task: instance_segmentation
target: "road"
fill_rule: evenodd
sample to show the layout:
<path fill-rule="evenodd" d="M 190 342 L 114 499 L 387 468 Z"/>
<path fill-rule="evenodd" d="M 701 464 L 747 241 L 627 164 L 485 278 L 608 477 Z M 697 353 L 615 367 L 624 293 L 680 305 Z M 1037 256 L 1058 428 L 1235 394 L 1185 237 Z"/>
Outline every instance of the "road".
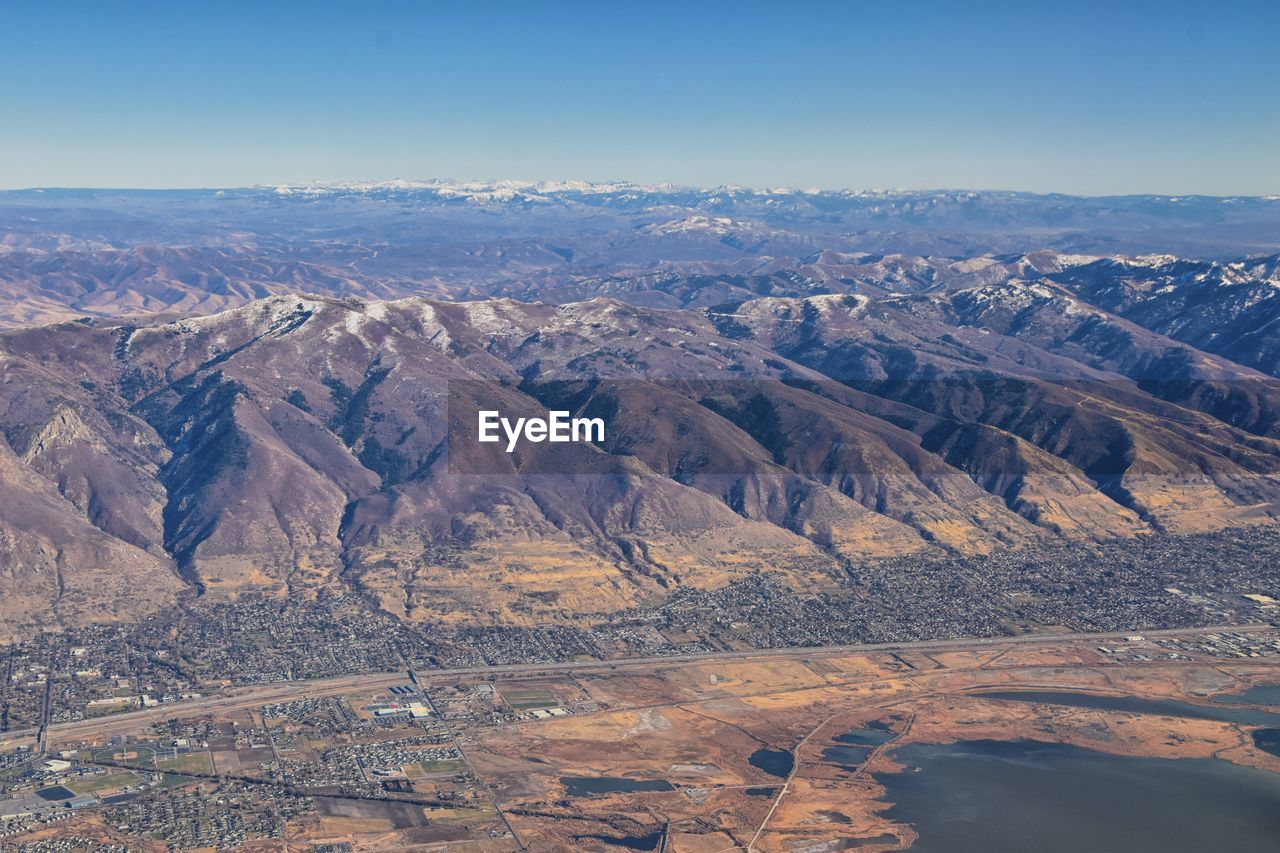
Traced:
<path fill-rule="evenodd" d="M 505 811 L 501 808 L 492 788 L 479 773 L 452 726 L 436 704 L 429 691 L 425 686 L 420 686 L 422 694 L 446 731 L 452 745 L 464 761 L 468 770 L 481 785 L 490 804 L 507 829 L 520 851 L 527 849 Z M 419 684 L 416 676 L 411 669 L 409 673 L 415 685 Z"/>
<path fill-rule="evenodd" d="M 356 674 L 324 679 L 285 681 L 234 689 L 210 696 L 87 720 L 49 725 L 48 736 L 58 742 L 76 740 L 92 735 L 125 734 L 148 722 L 201 716 L 215 711 L 224 712 L 258 707 L 262 705 L 292 701 L 302 696 L 323 697 L 365 689 L 375 689 L 406 683 L 408 679 L 404 670 L 391 673 Z"/>
<path fill-rule="evenodd" d="M 769 823 L 791 786 L 801 766 L 800 753 L 803 747 L 821 730 L 840 714 L 838 712 L 827 717 L 814 728 L 807 733 L 791 751 L 792 757 L 792 766 L 778 792 L 769 810 L 746 847 L 747 853 L 752 853 L 766 829 Z"/>
<path fill-rule="evenodd" d="M 48 725 L 43 731 L 50 740 L 64 743 L 128 733 L 151 721 L 187 718 L 217 712 L 254 709 L 262 705 L 291 701 L 301 698 L 338 695 L 358 690 L 384 688 L 409 681 L 430 682 L 461 677 L 529 676 L 567 672 L 586 672 L 721 661 L 809 657 L 819 655 L 905 651 L 958 650 L 989 646 L 1047 644 L 1070 642 L 1105 642 L 1139 634 L 1147 638 L 1198 636 L 1218 632 L 1275 630 L 1265 623 L 1146 631 L 1041 634 L 999 637 L 802 647 L 631 658 L 600 661 L 580 661 L 471 667 L 349 675 L 331 678 L 276 682 L 236 689 L 208 697 L 80 721 Z"/>

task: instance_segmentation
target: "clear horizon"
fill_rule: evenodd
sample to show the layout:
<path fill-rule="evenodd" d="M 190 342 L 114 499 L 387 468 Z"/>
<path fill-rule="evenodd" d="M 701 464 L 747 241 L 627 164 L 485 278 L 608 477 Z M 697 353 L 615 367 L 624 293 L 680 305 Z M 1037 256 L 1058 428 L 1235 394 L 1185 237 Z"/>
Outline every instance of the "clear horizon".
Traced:
<path fill-rule="evenodd" d="M 703 185 L 664 181 L 646 182 L 620 178 L 589 181 L 573 178 L 528 179 L 524 178 L 394 178 L 318 180 L 303 182 L 271 182 L 247 184 L 164 186 L 84 185 L 57 185 L 0 187 L 0 193 L 97 191 L 144 192 L 183 192 L 245 190 L 264 190 L 280 188 L 332 187 L 366 185 L 385 185 L 401 182 L 425 185 L 433 183 L 463 185 L 482 185 L 508 183 L 523 185 L 548 185 L 579 183 L 628 185 L 657 189 L 668 186 L 671 190 L 713 191 L 724 189 L 740 189 L 753 192 L 837 193 L 894 194 L 934 194 L 963 192 L 982 193 L 1008 193 L 1043 196 L 1065 196 L 1081 198 L 1135 197 L 1182 198 L 1250 198 L 1271 200 L 1280 199 L 1279 193 L 1166 193 L 1160 192 L 1078 193 L 1049 190 L 1032 190 L 1004 187 L 937 186 L 915 187 L 860 187 L 840 186 L 806 187 L 774 185 L 764 186 L 735 183 Z"/>
<path fill-rule="evenodd" d="M 464 8 L 381 1 L 354 9 L 330 3 L 232 3 L 208 7 L 139 2 L 72 8 L 22 0 L 8 5 L 0 43 L 0 73 L 12 84 L 0 90 L 0 188 L 221 188 L 354 180 L 377 175 L 563 175 L 575 180 L 797 188 L 950 187 L 1080 195 L 1271 195 L 1279 193 L 1280 77 L 1273 68 L 1272 36 L 1280 27 L 1280 4 L 1258 2 L 1082 3 L 1069 10 L 993 1 L 963 5 L 927 1 L 890 10 L 869 4 L 813 2 L 797 7 L 654 3 L 638 8 L 570 3 L 544 8 L 502 2 Z"/>

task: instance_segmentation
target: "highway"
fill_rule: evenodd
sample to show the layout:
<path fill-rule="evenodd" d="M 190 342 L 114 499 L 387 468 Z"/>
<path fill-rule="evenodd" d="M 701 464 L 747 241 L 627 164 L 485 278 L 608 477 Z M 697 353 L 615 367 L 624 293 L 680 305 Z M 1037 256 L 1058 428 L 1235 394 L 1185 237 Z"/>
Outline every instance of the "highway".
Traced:
<path fill-rule="evenodd" d="M 691 663 L 761 659 L 792 658 L 849 653 L 856 654 L 883 652 L 960 650 L 989 646 L 1023 645 L 1113 641 L 1140 634 L 1144 638 L 1193 637 L 1208 633 L 1276 630 L 1269 624 L 1245 624 L 1162 630 L 1095 633 L 1032 634 L 1009 637 L 927 640 L 906 642 L 799 647 L 585 661 L 535 663 L 358 674 L 320 679 L 285 681 L 235 688 L 206 697 L 81 721 L 51 724 L 44 728 L 45 737 L 52 743 L 66 743 L 128 733 L 151 721 L 187 718 L 211 713 L 251 709 L 267 704 L 292 701 L 300 698 L 339 695 L 353 691 L 388 687 L 406 682 L 425 683 L 461 677 L 527 677 L 553 673 L 603 671 Z M 23 733 L 11 731 L 10 737 Z"/>

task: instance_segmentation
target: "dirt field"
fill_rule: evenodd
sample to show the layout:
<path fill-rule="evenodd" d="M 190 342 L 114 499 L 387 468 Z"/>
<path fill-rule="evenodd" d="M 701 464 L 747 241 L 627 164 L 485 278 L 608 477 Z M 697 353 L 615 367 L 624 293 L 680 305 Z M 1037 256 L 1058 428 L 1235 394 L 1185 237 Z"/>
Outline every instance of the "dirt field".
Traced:
<path fill-rule="evenodd" d="M 633 845 L 660 831 L 666 850 L 834 850 L 857 844 L 859 851 L 901 850 L 913 841 L 914 830 L 884 818 L 885 791 L 876 776 L 903 770 L 892 758 L 896 745 L 979 739 L 1059 742 L 1120 755 L 1163 757 L 1208 757 L 1280 771 L 1280 760 L 1255 748 L 1241 725 L 1211 720 L 985 699 L 971 694 L 990 689 L 1047 688 L 1187 701 L 1257 682 L 1280 680 L 1280 665 L 1210 661 L 1118 663 L 1078 642 L 1057 647 L 997 648 L 924 654 L 846 656 L 787 661 L 698 664 L 578 678 L 589 694 L 608 709 L 599 713 L 483 729 L 469 755 L 530 850 L 552 850 L 630 838 Z M 615 791 L 573 796 L 564 780 L 603 778 L 602 787 L 624 788 L 647 780 L 665 780 L 672 791 Z M 792 754 L 795 767 L 781 778 L 752 763 L 752 756 L 763 749 Z M 871 724 L 887 729 L 885 744 L 851 749 L 836 738 Z M 860 759 L 856 767 L 823 758 L 833 754 Z"/>

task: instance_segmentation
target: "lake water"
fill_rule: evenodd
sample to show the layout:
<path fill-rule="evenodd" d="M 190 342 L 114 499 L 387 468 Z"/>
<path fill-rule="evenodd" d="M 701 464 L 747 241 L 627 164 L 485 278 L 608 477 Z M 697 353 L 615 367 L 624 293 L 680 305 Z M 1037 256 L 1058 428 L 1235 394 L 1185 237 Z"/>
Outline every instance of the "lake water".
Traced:
<path fill-rule="evenodd" d="M 1012 690 L 1008 691 L 987 691 L 971 694 L 982 698 L 1058 705 L 1085 708 L 1212 720 L 1250 725 L 1280 726 L 1280 714 L 1245 708 L 1219 707 L 1172 700 L 1155 699 L 1127 696 L 1097 695 L 1077 692 L 1029 690 Z"/>
<path fill-rule="evenodd" d="M 837 736 L 833 740 L 838 743 L 854 745 L 877 746 L 887 742 L 895 737 L 895 733 L 886 725 L 873 723 L 864 728 L 856 728 Z"/>
<path fill-rule="evenodd" d="M 886 815 L 914 826 L 920 835 L 912 853 L 1177 853 L 1229 850 L 1235 853 L 1273 853 L 1280 848 L 1280 775 L 1212 759 L 1160 759 L 1115 756 L 1071 746 L 1027 741 L 971 741 L 952 744 L 911 744 L 894 750 L 891 756 L 908 768 L 902 773 L 877 775 L 893 805 Z"/>
<path fill-rule="evenodd" d="M 781 778 L 785 778 L 790 774 L 794 764 L 794 757 L 791 752 L 783 750 L 758 749 L 749 756 L 749 764 L 771 775 Z"/>
<path fill-rule="evenodd" d="M 1255 704 L 1280 706 L 1280 685 L 1257 685 L 1248 688 L 1237 694 L 1222 695 L 1214 697 L 1214 701 L 1227 704 Z"/>
<path fill-rule="evenodd" d="M 1259 729 L 1252 732 L 1252 736 L 1254 744 L 1257 748 L 1272 755 L 1280 757 L 1280 728 L 1272 728 L 1270 729 Z"/>
<path fill-rule="evenodd" d="M 675 790 L 671 784 L 664 780 L 641 780 L 618 777 L 561 777 L 560 782 L 564 785 L 569 796 L 582 797 L 619 792 L 662 792 Z"/>
<path fill-rule="evenodd" d="M 827 747 L 822 754 L 822 760 L 828 762 L 852 769 L 866 761 L 872 749 L 870 746 L 842 746 Z"/>

